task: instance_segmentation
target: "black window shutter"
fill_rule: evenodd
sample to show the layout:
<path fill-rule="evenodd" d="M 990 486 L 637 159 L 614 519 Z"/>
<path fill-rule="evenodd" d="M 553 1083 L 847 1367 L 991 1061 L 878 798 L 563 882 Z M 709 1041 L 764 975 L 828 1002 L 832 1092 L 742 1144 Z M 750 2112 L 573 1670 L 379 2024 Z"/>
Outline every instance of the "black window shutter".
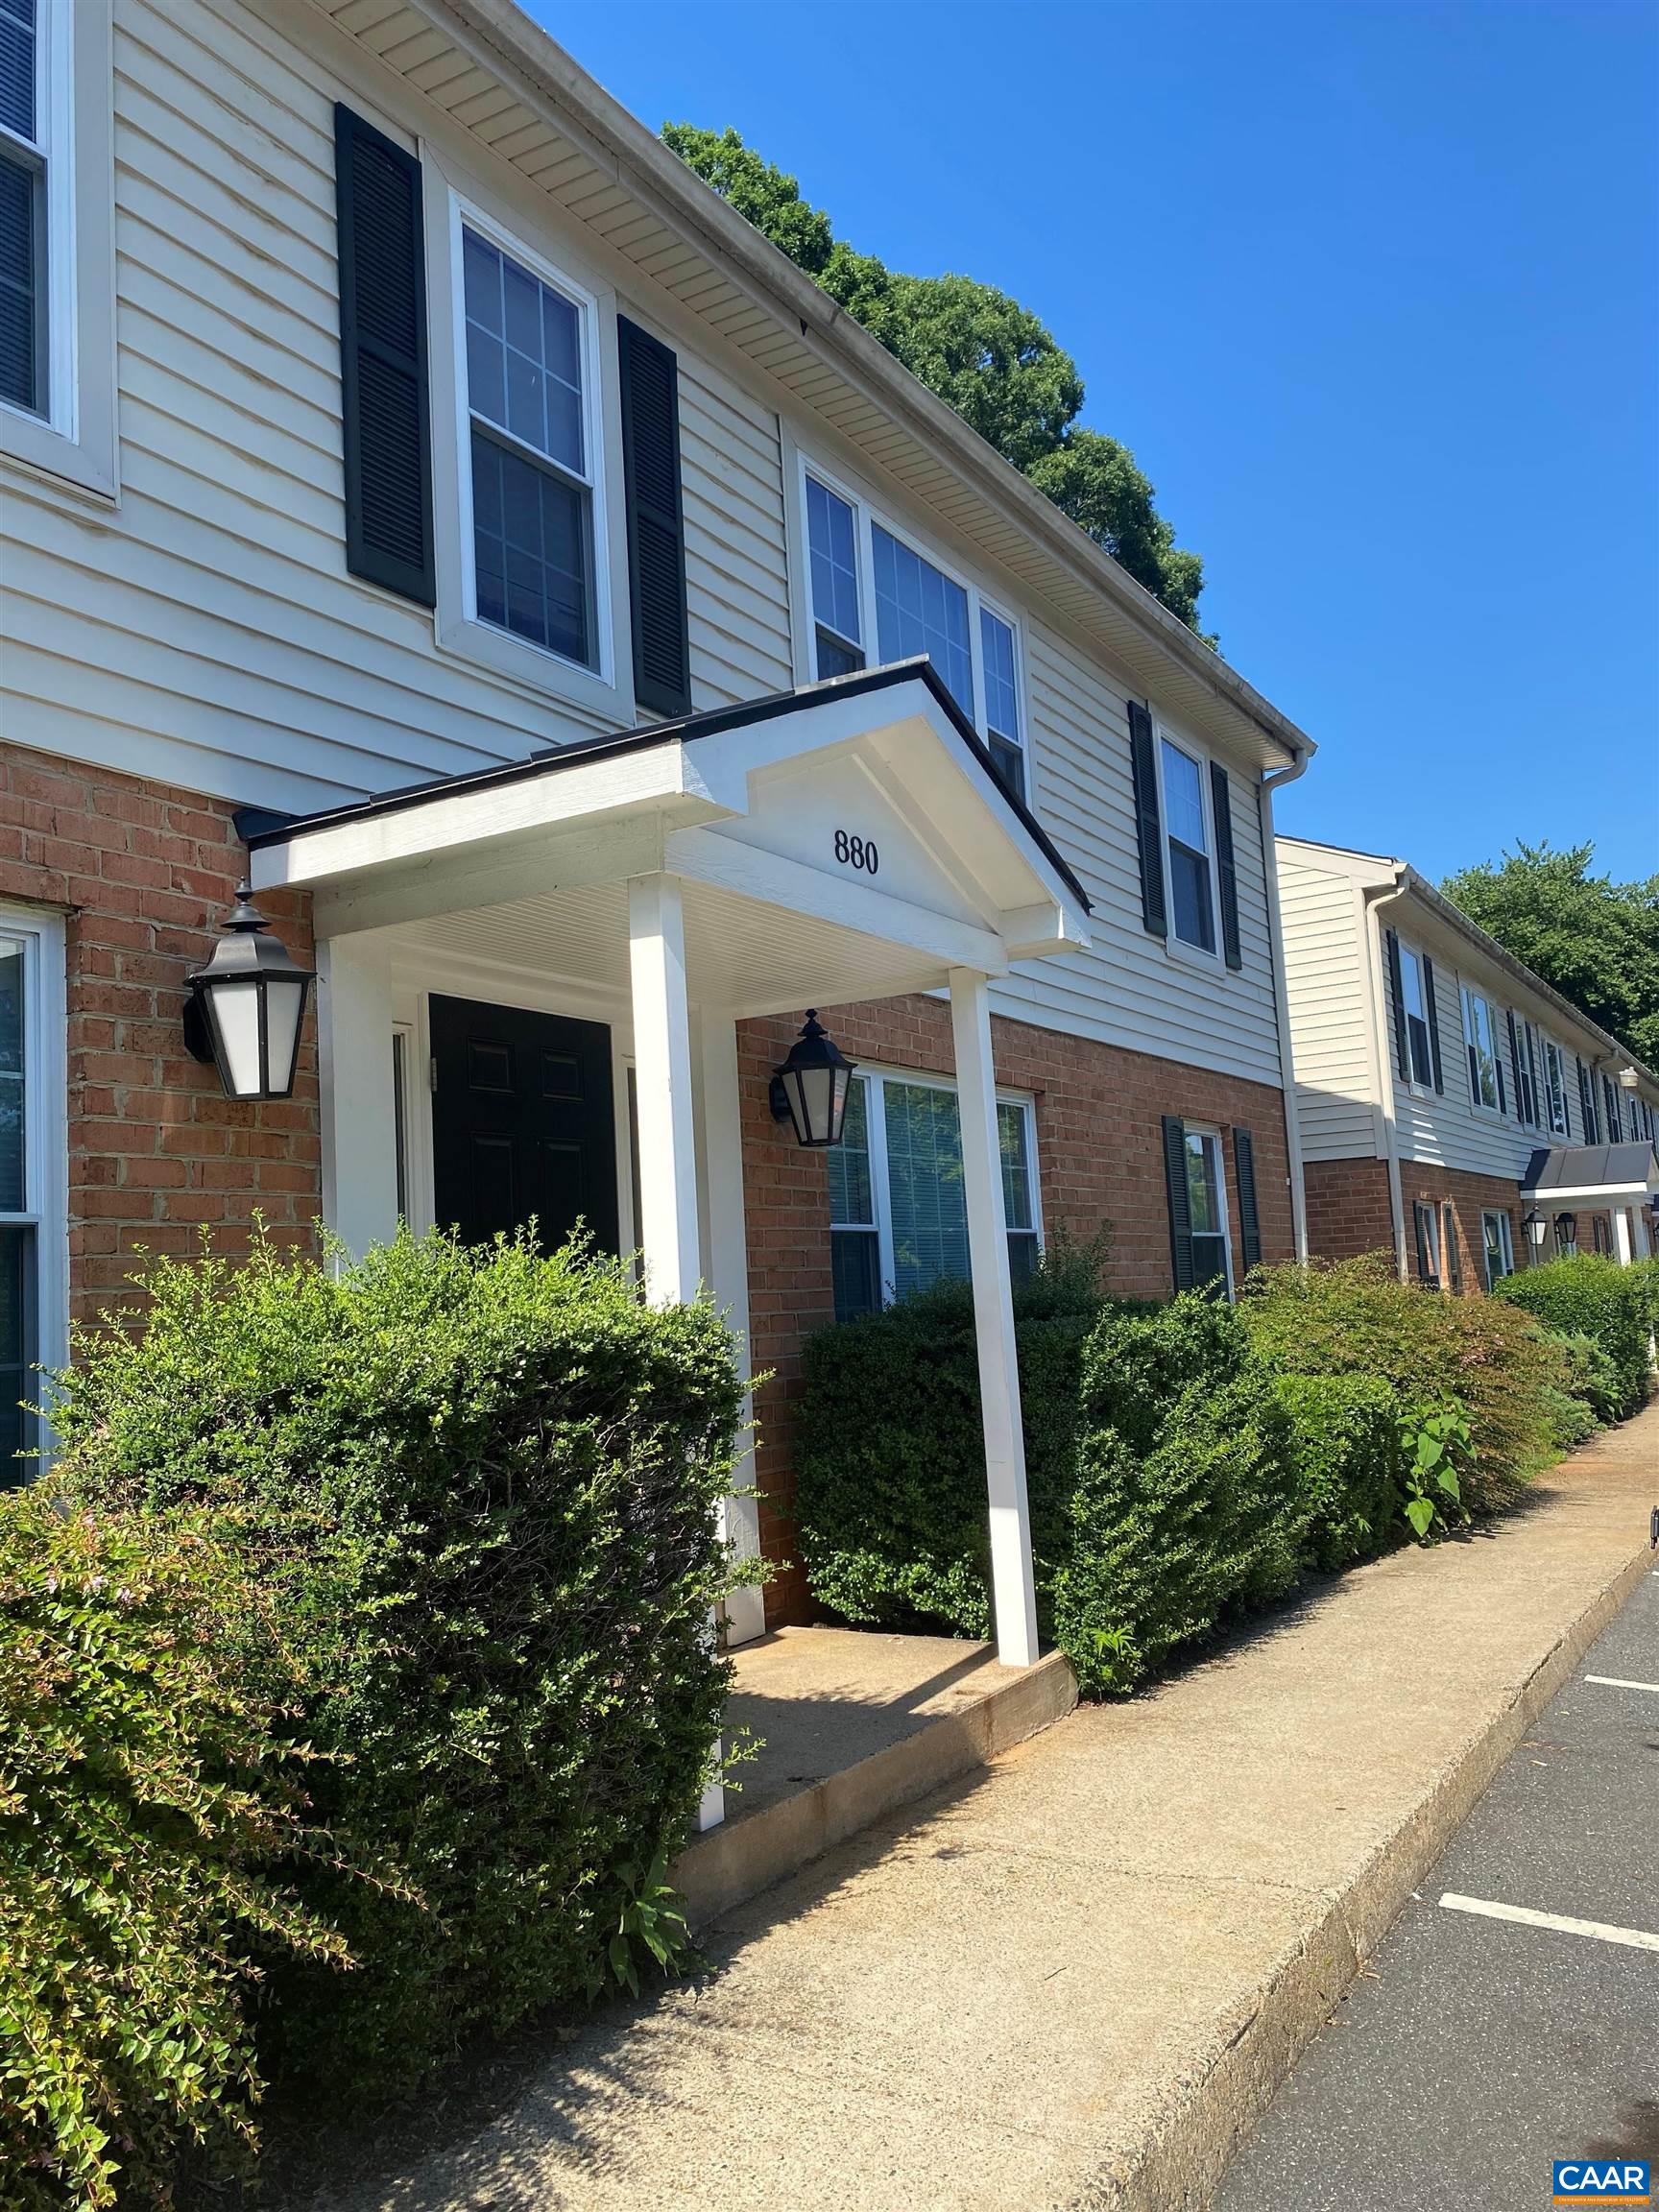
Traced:
<path fill-rule="evenodd" d="M 428 607 L 436 603 L 421 184 L 421 163 L 344 105 L 335 105 L 335 125 L 347 562 L 349 571 Z"/>
<path fill-rule="evenodd" d="M 1431 1055 L 1433 1086 L 1436 1094 L 1443 1094 L 1445 1090 L 1434 974 L 1431 960 L 1423 955 L 1421 969 L 1431 1049 Z"/>
<path fill-rule="evenodd" d="M 1525 1087 L 1523 1077 L 1523 1063 L 1519 1044 L 1516 1021 L 1512 1010 L 1506 1010 L 1506 1023 L 1511 1070 L 1514 1109 L 1517 1118 L 1525 1119 Z"/>
<path fill-rule="evenodd" d="M 1540 1095 L 1539 1067 L 1533 1027 L 1527 1024 L 1525 1033 L 1525 1045 L 1528 1082 L 1529 1121 L 1534 1127 L 1541 1126 L 1546 1118 L 1541 1110 Z"/>
<path fill-rule="evenodd" d="M 638 706 L 666 719 L 690 712 L 689 654 L 676 354 L 630 320 L 618 317 L 617 326 L 636 700 Z"/>
<path fill-rule="evenodd" d="M 1241 1256 L 1244 1269 L 1248 1270 L 1261 1262 L 1262 1252 L 1252 1135 L 1249 1129 L 1236 1126 L 1232 1130 L 1239 1205 Z"/>
<path fill-rule="evenodd" d="M 1223 765 L 1212 760 L 1210 768 L 1224 957 L 1228 968 L 1240 971 L 1242 964 L 1229 778 Z"/>
<path fill-rule="evenodd" d="M 1442 1237 L 1446 1276 L 1449 1286 L 1455 1291 L 1459 1290 L 1461 1283 L 1460 1253 L 1458 1248 L 1456 1217 L 1452 1202 L 1448 1201 L 1443 1205 Z"/>
<path fill-rule="evenodd" d="M 1167 937 L 1163 843 L 1151 714 L 1144 704 L 1132 700 L 1127 703 L 1134 798 L 1137 819 L 1143 926 L 1149 932 Z"/>
<path fill-rule="evenodd" d="M 1385 930 L 1385 949 L 1397 1072 L 1402 1082 L 1410 1082 L 1409 1050 L 1403 985 L 1402 963 L 1397 934 L 1391 927 Z"/>
<path fill-rule="evenodd" d="M 1599 1120 L 1593 1081 L 1583 1060 L 1575 1057 L 1582 1124 L 1582 1141 L 1587 1144 L 1599 1143 Z"/>
<path fill-rule="evenodd" d="M 1195 1280 L 1188 1190 L 1184 1122 L 1179 1118 L 1165 1116 L 1162 1120 L 1175 1290 L 1179 1292 L 1192 1289 Z"/>

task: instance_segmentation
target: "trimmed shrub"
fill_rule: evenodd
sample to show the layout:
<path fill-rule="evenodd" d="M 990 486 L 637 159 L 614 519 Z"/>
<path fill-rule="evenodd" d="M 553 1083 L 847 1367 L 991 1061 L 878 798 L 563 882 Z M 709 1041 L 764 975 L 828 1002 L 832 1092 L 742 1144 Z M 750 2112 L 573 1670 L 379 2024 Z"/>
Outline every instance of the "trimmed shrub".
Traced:
<path fill-rule="evenodd" d="M 1567 1369 L 1559 1345 L 1547 1330 L 1512 1305 L 1487 1297 L 1454 1298 L 1400 1282 L 1388 1255 L 1378 1254 L 1335 1262 L 1293 1263 L 1253 1271 L 1238 1310 L 1258 1352 L 1284 1375 L 1368 1375 L 1393 1389 L 1402 1410 L 1455 1399 L 1468 1413 L 1475 1458 L 1462 1480 L 1463 1503 L 1479 1517 L 1512 1504 L 1526 1483 L 1558 1457 L 1556 1428 Z"/>
<path fill-rule="evenodd" d="M 1588 1253 L 1557 1258 L 1506 1278 L 1496 1286 L 1494 1296 L 1531 1314 L 1559 1336 L 1588 1336 L 1599 1347 L 1612 1371 L 1611 1406 L 1604 1418 L 1626 1419 L 1647 1402 L 1649 1369 L 1648 1330 L 1646 1293 L 1634 1271 L 1606 1257 Z"/>
<path fill-rule="evenodd" d="M 231 1558 L 186 1529 L 170 1536 L 128 1520 L 63 1515 L 38 1488 L 0 1497 L 0 2201 L 12 2212 L 167 2201 L 176 2151 L 188 2142 L 217 2162 L 252 2143 L 252 2108 L 261 2089 L 244 2001 L 256 1973 L 249 1946 L 341 1963 L 341 1937 L 299 1902 L 291 1880 L 313 1851 L 333 1849 L 308 1826 L 303 1790 L 308 1765 L 283 1738 L 284 1717 L 241 1680 L 228 1623 L 244 1647 L 268 1615 Z"/>
<path fill-rule="evenodd" d="M 1310 1565 L 1328 1573 L 1379 1554 L 1402 1536 L 1407 1456 L 1399 1420 L 1399 1401 L 1393 1388 L 1376 1378 L 1358 1374 L 1312 1375 L 1277 1375 L 1276 1391 L 1291 1421 L 1301 1489 L 1309 1519 L 1303 1551 Z"/>
<path fill-rule="evenodd" d="M 1084 1348 L 1077 1481 L 1068 1506 L 1068 1543 L 1052 1584 L 1053 1632 L 1087 1691 L 1099 1694 L 1128 1691 L 1178 1645 L 1210 1632 L 1228 1612 L 1268 1602 L 1295 1581 L 1308 1517 L 1298 1479 L 1291 1421 L 1232 1307 L 1190 1293 L 1151 1312 L 1107 1312 Z"/>
<path fill-rule="evenodd" d="M 1632 1263 L 1628 1273 L 1642 1310 L 1650 1338 L 1659 1338 L 1659 1255 L 1652 1255 Z"/>
<path fill-rule="evenodd" d="M 534 2008 L 632 1974 L 634 1944 L 672 1952 L 676 1925 L 655 1904 L 661 1863 L 690 1831 L 730 1673 L 710 1644 L 709 1612 L 730 1581 L 715 1511 L 729 1479 L 739 1390 L 729 1333 L 709 1307 L 647 1308 L 621 1264 L 504 1241 L 478 1252 L 435 1235 L 399 1240 L 338 1270 L 260 1247 L 245 1266 L 160 1264 L 149 1277 L 142 1334 L 110 1326 L 83 1337 L 60 1388 L 60 1482 L 89 1504 L 206 1517 L 251 1552 L 301 1674 L 310 1740 L 342 1762 L 323 1768 L 314 1790 L 322 1815 L 357 1852 L 397 1871 L 404 1889 L 357 1887 L 316 1865 L 300 1870 L 301 1893 L 346 1935 L 360 1969 L 343 1979 L 276 1962 L 272 2025 L 281 2061 L 336 2089 L 414 2080 L 475 2025 L 505 2028 Z"/>

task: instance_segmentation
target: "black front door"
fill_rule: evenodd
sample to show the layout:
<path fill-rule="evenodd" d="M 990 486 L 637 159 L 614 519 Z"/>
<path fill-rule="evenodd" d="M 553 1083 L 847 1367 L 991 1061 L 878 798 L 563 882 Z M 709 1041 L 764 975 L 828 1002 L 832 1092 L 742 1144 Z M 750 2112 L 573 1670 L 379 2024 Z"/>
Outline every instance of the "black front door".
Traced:
<path fill-rule="evenodd" d="M 580 1217 L 608 1253 L 619 1248 L 611 1031 L 603 1024 L 433 995 L 430 1000 L 436 1219 L 444 1227 L 457 1226 L 463 1241 L 480 1241 L 536 1219 L 542 1249 L 556 1249 Z"/>

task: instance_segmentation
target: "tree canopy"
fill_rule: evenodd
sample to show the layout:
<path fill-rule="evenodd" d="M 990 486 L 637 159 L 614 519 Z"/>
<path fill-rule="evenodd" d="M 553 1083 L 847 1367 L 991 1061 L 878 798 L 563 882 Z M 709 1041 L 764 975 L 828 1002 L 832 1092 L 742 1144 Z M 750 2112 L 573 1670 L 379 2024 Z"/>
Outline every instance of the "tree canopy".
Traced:
<path fill-rule="evenodd" d="M 1497 863 L 1483 863 L 1447 878 L 1440 888 L 1470 919 L 1650 1066 L 1659 1065 L 1659 876 L 1622 884 L 1591 872 L 1595 846 L 1588 844 L 1561 851 L 1519 843 Z"/>
<path fill-rule="evenodd" d="M 761 157 L 733 129 L 718 132 L 671 122 L 661 132 L 667 145 L 876 338 L 1189 627 L 1195 629 L 1203 576 L 1200 557 L 1176 547 L 1172 527 L 1155 511 L 1153 487 L 1119 442 L 1078 422 L 1085 390 L 1075 363 L 1037 316 L 993 286 L 963 276 L 918 276 L 897 272 L 835 237 L 830 218 L 802 198 L 797 180 Z"/>

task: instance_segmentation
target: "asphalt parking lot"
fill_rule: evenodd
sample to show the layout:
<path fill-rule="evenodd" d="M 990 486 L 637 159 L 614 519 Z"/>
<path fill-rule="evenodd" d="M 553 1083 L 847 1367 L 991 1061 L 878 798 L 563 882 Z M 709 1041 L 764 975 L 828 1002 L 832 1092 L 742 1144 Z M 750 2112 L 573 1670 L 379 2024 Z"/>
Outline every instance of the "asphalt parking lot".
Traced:
<path fill-rule="evenodd" d="M 1524 2212 L 1551 2203 L 1553 2160 L 1582 2156 L 1659 2161 L 1659 1573 L 1649 1574 L 1501 1772 L 1398 1920 L 1377 1958 L 1299 2063 L 1222 2184 L 1214 2212 L 1418 2212 L 1447 2204 L 1482 2212 Z M 1402 1657 L 1401 1727 L 1410 1726 L 1409 1658 Z"/>

